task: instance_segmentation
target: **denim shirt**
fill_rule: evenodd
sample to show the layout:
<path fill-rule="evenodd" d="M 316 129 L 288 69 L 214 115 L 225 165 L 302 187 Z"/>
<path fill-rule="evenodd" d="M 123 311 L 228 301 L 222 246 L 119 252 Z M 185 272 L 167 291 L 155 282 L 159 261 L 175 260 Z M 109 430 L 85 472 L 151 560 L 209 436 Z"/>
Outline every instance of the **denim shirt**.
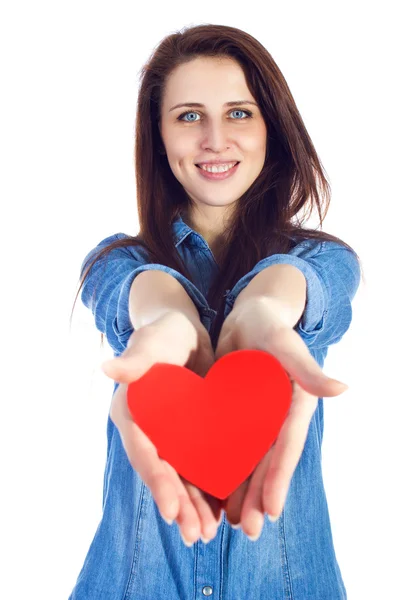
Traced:
<path fill-rule="evenodd" d="M 200 540 L 189 548 L 182 543 L 177 523 L 170 526 L 162 519 L 149 489 L 134 470 L 127 457 L 118 431 L 109 417 L 107 424 L 107 456 L 104 477 L 102 516 L 69 600 L 201 600 L 208 596 L 220 600 L 341 600 L 348 597 L 335 553 L 321 467 L 321 449 L 324 423 L 323 398 L 319 398 L 316 410 L 312 418 L 303 452 L 292 478 L 281 517 L 273 524 L 265 517 L 261 537 L 254 543 L 240 530 L 233 529 L 224 516 L 215 538 L 206 545 Z M 82 289 L 82 302 L 92 311 L 97 329 L 105 334 L 116 357 L 123 352 L 133 331 L 129 316 L 129 292 L 134 278 L 142 271 L 152 269 L 168 272 L 180 282 L 197 307 L 201 321 L 209 332 L 216 314 L 206 301 L 207 292 L 218 266 L 206 241 L 179 217 L 172 226 L 176 248 L 192 273 L 195 285 L 174 269 L 158 264 L 148 264 L 142 246 L 112 249 L 108 261 L 99 260 L 92 269 Z M 306 305 L 301 319 L 295 328 L 321 368 L 329 346 L 339 341 L 350 326 L 352 315 L 351 303 L 360 283 L 359 263 L 353 253 L 337 243 L 306 240 L 298 244 L 286 254 L 276 254 L 261 260 L 225 294 L 224 318 L 229 314 L 238 295 L 260 270 L 275 264 L 292 264 L 304 274 L 307 286 Z M 121 233 L 105 238 L 84 259 L 81 270 L 97 251 L 113 241 L 128 236 Z"/>

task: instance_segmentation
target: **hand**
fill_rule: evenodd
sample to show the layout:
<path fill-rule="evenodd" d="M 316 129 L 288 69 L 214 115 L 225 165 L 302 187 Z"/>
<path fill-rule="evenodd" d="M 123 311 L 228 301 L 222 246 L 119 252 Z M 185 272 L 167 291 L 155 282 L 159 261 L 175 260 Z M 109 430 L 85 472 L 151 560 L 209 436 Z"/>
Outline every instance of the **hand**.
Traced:
<path fill-rule="evenodd" d="M 233 351 L 244 349 L 258 349 L 268 352 L 277 358 L 288 374 L 292 382 L 292 402 L 288 413 L 275 442 L 248 478 L 223 503 L 223 507 L 231 524 L 241 524 L 243 531 L 255 541 L 261 534 L 264 521 L 264 512 L 277 519 L 282 512 L 291 480 L 302 453 L 307 436 L 310 422 L 318 403 L 318 398 L 336 396 L 346 390 L 348 386 L 326 376 L 310 353 L 305 343 L 297 333 L 280 319 L 277 310 L 277 305 L 266 298 L 257 298 L 246 301 L 236 312 L 234 307 L 222 326 L 215 354 L 216 360 Z"/>
<path fill-rule="evenodd" d="M 128 342 L 127 349 L 118 357 L 103 363 L 102 368 L 106 375 L 120 383 L 113 396 L 110 411 L 110 417 L 120 433 L 121 439 L 128 458 L 132 466 L 149 488 L 163 518 L 177 521 L 182 536 L 191 543 L 198 540 L 199 536 L 209 540 L 216 536 L 222 509 L 221 500 L 207 494 L 181 477 L 169 463 L 158 456 L 157 449 L 148 437 L 133 420 L 127 404 L 127 392 L 128 384 L 138 379 L 148 371 L 153 364 L 159 362 L 185 366 L 204 377 L 215 361 L 212 345 L 206 329 L 198 328 L 182 313 L 170 312 L 165 314 L 156 321 L 139 329 L 133 333 Z"/>

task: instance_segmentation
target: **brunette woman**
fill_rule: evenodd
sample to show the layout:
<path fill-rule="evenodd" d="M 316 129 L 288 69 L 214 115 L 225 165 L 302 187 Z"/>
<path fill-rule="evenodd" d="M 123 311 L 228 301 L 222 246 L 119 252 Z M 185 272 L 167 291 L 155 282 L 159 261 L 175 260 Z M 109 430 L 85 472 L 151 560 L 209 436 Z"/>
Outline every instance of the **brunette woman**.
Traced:
<path fill-rule="evenodd" d="M 326 376 L 322 368 L 330 346 L 340 341 L 352 322 L 352 301 L 359 285 L 361 272 L 358 256 L 350 246 L 333 235 L 303 225 L 316 208 L 321 226 L 329 205 L 330 189 L 320 161 L 282 73 L 264 46 L 249 34 L 232 27 L 202 24 L 163 38 L 143 69 L 138 99 L 135 150 L 139 236 L 118 233 L 103 240 L 83 260 L 81 276 L 82 302 L 92 311 L 95 323 L 114 351 L 114 359 L 101 365 L 106 375 L 116 381 L 107 427 L 108 442 L 102 517 L 69 600 L 192 600 L 210 596 L 223 600 L 343 600 L 347 595 L 335 554 L 321 467 L 324 397 L 339 396 L 348 386 Z M 133 421 L 127 406 L 127 387 L 157 362 L 185 366 L 203 377 L 218 358 L 239 349 L 258 349 L 271 353 L 281 362 L 292 382 L 291 408 L 276 441 L 246 481 L 223 501 L 208 495 L 177 474 L 173 467 L 158 456 L 157 448 Z"/>

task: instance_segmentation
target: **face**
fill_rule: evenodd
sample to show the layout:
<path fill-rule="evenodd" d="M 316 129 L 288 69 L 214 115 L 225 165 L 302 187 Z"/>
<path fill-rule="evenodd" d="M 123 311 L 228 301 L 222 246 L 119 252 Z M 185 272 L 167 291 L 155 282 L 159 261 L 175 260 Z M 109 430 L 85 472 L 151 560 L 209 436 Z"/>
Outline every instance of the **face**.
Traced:
<path fill-rule="evenodd" d="M 200 57 L 180 66 L 173 71 L 168 79 L 162 104 L 160 131 L 170 168 L 200 212 L 213 212 L 213 207 L 220 207 L 224 211 L 234 204 L 252 184 L 261 172 L 265 161 L 267 138 L 266 126 L 260 110 L 246 83 L 245 77 L 240 65 L 230 58 L 220 58 Z M 239 163 L 233 170 L 209 177 L 196 164 L 221 162 L 225 164 Z M 227 106 L 228 102 L 241 101 L 236 106 Z M 195 106 L 186 103 L 198 103 L 202 106 Z"/>

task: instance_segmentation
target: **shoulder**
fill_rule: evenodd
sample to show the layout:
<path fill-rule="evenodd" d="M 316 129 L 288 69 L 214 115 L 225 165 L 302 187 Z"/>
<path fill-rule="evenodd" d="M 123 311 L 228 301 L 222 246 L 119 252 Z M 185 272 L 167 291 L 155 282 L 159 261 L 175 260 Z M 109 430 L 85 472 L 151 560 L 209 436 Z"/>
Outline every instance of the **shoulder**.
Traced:
<path fill-rule="evenodd" d="M 318 240 L 309 238 L 294 245 L 289 254 L 294 257 L 293 260 L 300 260 L 303 265 L 307 264 L 307 268 L 311 268 L 323 282 L 331 287 L 339 286 L 343 286 L 350 292 L 350 296 L 354 297 L 361 280 L 361 268 L 359 259 L 355 251 L 338 242 L 327 240 Z"/>
<path fill-rule="evenodd" d="M 100 241 L 94 250 L 102 250 L 111 245 L 117 242 L 126 240 L 125 244 L 118 245 L 109 252 L 113 256 L 123 256 L 125 255 L 129 258 L 133 258 L 140 261 L 147 261 L 148 259 L 145 248 L 137 240 L 136 242 L 135 236 L 120 232 L 109 236 Z"/>
<path fill-rule="evenodd" d="M 134 263 L 137 267 L 149 263 L 149 258 L 145 250 L 142 245 L 136 241 L 134 237 L 124 233 L 116 233 L 104 238 L 86 254 L 81 265 L 81 275 L 91 262 L 93 264 L 92 269 L 97 269 L 102 265 L 107 264 L 111 262 L 115 265 L 118 260 L 118 265 L 122 265 Z M 122 242 L 127 239 L 126 243 L 117 244 Z"/>
<path fill-rule="evenodd" d="M 329 240 L 321 240 L 308 238 L 297 242 L 293 241 L 293 245 L 288 253 L 293 256 L 297 256 L 305 260 L 315 259 L 323 263 L 332 263 L 337 261 L 342 262 L 347 262 L 354 265 L 357 269 L 359 264 L 357 254 L 351 249 L 340 243 Z"/>
<path fill-rule="evenodd" d="M 311 238 L 296 240 L 292 240 L 292 247 L 289 252 L 289 254 L 305 257 L 304 256 L 309 257 L 328 252 L 330 253 L 334 252 L 349 251 L 348 248 L 340 243 L 328 240 L 324 240 Z"/>

